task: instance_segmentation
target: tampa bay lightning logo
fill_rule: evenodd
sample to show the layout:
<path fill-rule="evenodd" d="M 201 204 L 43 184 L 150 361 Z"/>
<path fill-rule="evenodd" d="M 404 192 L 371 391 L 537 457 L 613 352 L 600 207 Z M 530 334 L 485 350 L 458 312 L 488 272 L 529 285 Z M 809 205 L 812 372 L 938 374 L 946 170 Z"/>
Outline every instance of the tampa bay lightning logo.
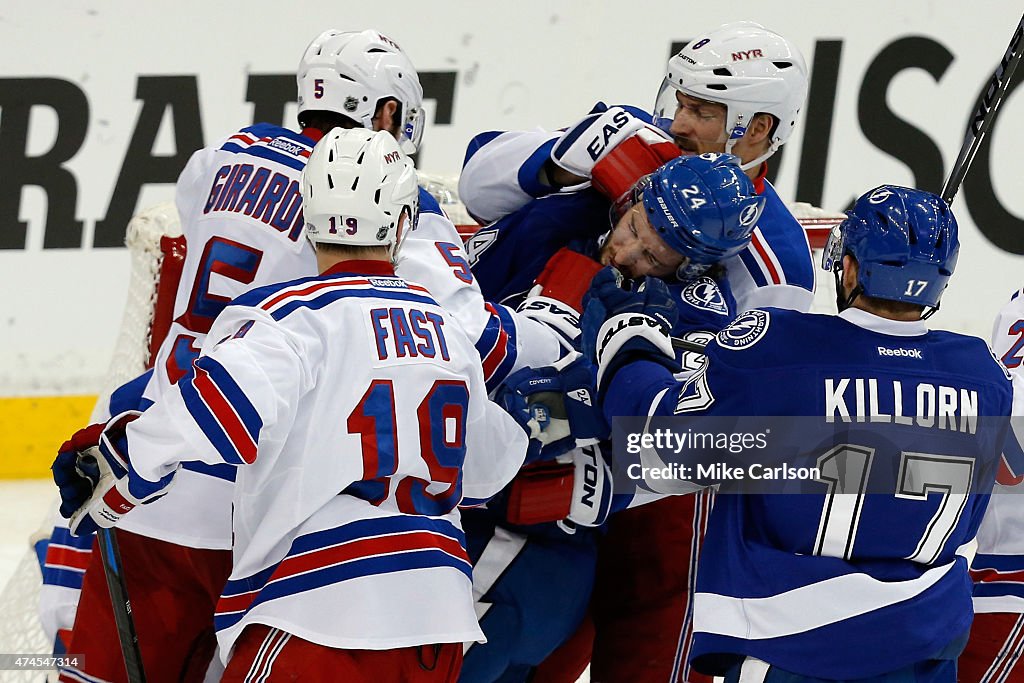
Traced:
<path fill-rule="evenodd" d="M 740 225 L 745 227 L 750 225 L 756 221 L 759 215 L 759 207 L 757 203 L 749 205 L 741 211 L 739 219 Z"/>
<path fill-rule="evenodd" d="M 732 350 L 744 349 L 754 345 L 765 335 L 770 323 L 770 315 L 768 311 L 757 309 L 746 312 L 737 317 L 731 324 L 719 332 L 717 336 L 717 341 L 720 347 Z"/>
<path fill-rule="evenodd" d="M 881 204 L 887 201 L 894 193 L 889 188 L 883 187 L 876 190 L 868 197 L 868 201 L 872 204 Z"/>
<path fill-rule="evenodd" d="M 727 316 L 729 312 L 727 304 L 721 290 L 715 281 L 708 277 L 701 277 L 687 285 L 681 292 L 682 301 L 698 309 L 710 311 L 720 315 Z"/>

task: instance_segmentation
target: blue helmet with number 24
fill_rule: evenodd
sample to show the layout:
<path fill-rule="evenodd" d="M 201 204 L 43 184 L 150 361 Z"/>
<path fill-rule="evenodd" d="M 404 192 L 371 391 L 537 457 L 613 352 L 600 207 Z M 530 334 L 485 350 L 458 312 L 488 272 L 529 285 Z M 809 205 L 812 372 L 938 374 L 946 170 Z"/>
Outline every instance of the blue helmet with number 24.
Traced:
<path fill-rule="evenodd" d="M 856 202 L 844 221 L 833 229 L 824 250 L 822 268 L 840 275 L 844 255 L 851 254 L 858 261 L 858 288 L 848 297 L 847 307 L 860 292 L 871 297 L 920 305 L 935 310 L 957 263 L 959 247 L 957 222 L 950 208 L 942 198 L 930 192 L 892 185 L 883 185 L 864 194 Z"/>
<path fill-rule="evenodd" d="M 747 247 L 764 205 L 764 198 L 757 194 L 752 181 L 740 168 L 738 158 L 729 154 L 706 153 L 696 156 L 686 156 L 670 161 L 639 182 L 634 190 L 634 201 L 642 201 L 651 225 L 668 246 L 687 258 L 686 265 L 706 267 L 733 256 Z"/>

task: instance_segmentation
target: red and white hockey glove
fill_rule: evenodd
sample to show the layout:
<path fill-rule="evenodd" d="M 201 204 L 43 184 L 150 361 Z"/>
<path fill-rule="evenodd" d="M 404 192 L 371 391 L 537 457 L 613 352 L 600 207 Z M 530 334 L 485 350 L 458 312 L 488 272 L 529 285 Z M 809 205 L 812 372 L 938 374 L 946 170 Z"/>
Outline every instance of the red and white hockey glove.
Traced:
<path fill-rule="evenodd" d="M 520 313 L 547 326 L 556 333 L 563 348 L 568 351 L 579 351 L 581 301 L 594 276 L 601 268 L 600 264 L 584 255 L 563 247 L 549 260 L 544 269 L 536 279 L 534 286 L 518 309 Z"/>
<path fill-rule="evenodd" d="M 612 484 L 610 468 L 602 456 L 597 444 L 576 449 L 554 461 L 542 462 L 523 468 L 510 485 L 506 517 L 511 524 L 526 525 L 555 522 L 571 534 L 576 526 L 598 527 L 605 522 L 611 510 L 612 496 Z"/>
<path fill-rule="evenodd" d="M 681 152 L 674 142 L 661 129 L 648 125 L 636 131 L 613 148 L 594 165 L 592 171 L 592 186 L 620 207 L 634 186 L 642 177 L 651 173 L 664 164 L 680 156 Z"/>
<path fill-rule="evenodd" d="M 604 104 L 599 104 L 593 111 L 565 130 L 552 149 L 550 158 L 554 164 L 568 172 L 583 179 L 589 179 L 596 164 L 620 144 L 638 131 L 647 129 L 658 130 L 621 107 L 604 108 Z"/>

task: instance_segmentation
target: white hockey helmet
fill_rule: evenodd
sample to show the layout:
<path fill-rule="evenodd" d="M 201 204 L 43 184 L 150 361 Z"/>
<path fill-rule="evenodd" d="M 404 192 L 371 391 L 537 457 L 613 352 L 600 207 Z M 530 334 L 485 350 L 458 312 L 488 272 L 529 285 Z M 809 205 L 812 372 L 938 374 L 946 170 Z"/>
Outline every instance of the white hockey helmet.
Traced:
<path fill-rule="evenodd" d="M 754 22 L 742 21 L 723 25 L 693 41 L 669 60 L 665 76 L 655 104 L 654 124 L 670 123 L 677 108 L 676 91 L 697 98 L 722 104 L 727 108 L 726 127 L 727 139 L 725 151 L 730 153 L 736 141 L 742 138 L 751 120 L 758 113 L 770 113 L 778 122 L 771 137 L 767 154 L 744 165 L 744 169 L 753 167 L 766 159 L 788 140 L 807 96 L 808 74 L 804 58 L 795 45 L 780 35 Z"/>
<path fill-rule="evenodd" d="M 299 119 L 301 124 L 304 112 L 324 110 L 341 114 L 372 130 L 374 116 L 381 100 L 394 97 L 399 103 L 399 139 L 405 152 L 410 155 L 418 150 L 424 127 L 423 92 L 418 76 L 410 60 L 397 43 L 378 31 L 370 29 L 359 32 L 341 32 L 333 29 L 324 32 L 309 45 L 301 59 L 297 73 Z"/>
<path fill-rule="evenodd" d="M 357 246 L 387 246 L 392 260 L 405 234 L 414 227 L 418 209 L 418 189 L 416 172 L 412 162 L 401 150 L 395 138 L 385 131 L 336 128 L 326 134 L 316 145 L 303 172 L 301 188 L 306 235 L 314 243 L 328 243 Z M 407 216 L 403 230 L 399 230 L 402 214 Z"/>

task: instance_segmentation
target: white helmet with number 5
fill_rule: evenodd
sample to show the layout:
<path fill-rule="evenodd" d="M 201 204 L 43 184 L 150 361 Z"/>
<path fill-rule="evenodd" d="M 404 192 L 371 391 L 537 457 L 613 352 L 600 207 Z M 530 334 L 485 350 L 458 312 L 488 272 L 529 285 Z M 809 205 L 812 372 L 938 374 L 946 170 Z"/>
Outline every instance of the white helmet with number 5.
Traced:
<path fill-rule="evenodd" d="M 418 189 L 416 172 L 411 160 L 401 151 L 396 140 L 385 131 L 335 128 L 324 136 L 316 145 L 303 172 L 301 187 L 306 234 L 313 243 L 327 243 L 356 246 L 387 246 L 393 260 L 404 234 L 414 227 L 418 209 Z"/>
<path fill-rule="evenodd" d="M 727 109 L 726 131 L 728 138 L 725 151 L 730 153 L 736 141 L 742 138 L 753 117 L 759 113 L 768 113 L 775 117 L 777 124 L 771 137 L 768 154 L 744 167 L 759 163 L 776 151 L 790 137 L 807 95 L 808 73 L 804 59 L 797 47 L 780 35 L 754 22 L 743 21 L 726 24 L 694 40 L 669 60 L 666 74 L 655 105 L 655 123 L 666 119 L 671 120 L 677 107 L 676 92 L 725 105 Z"/>
<path fill-rule="evenodd" d="M 421 141 L 424 125 L 423 92 L 417 73 L 408 57 L 396 43 L 378 31 L 342 32 L 333 29 L 324 32 L 309 45 L 301 59 L 297 74 L 299 123 L 306 111 L 328 111 L 343 115 L 371 130 L 380 101 L 391 97 L 398 101 L 398 137 L 406 154 L 415 153 Z"/>

